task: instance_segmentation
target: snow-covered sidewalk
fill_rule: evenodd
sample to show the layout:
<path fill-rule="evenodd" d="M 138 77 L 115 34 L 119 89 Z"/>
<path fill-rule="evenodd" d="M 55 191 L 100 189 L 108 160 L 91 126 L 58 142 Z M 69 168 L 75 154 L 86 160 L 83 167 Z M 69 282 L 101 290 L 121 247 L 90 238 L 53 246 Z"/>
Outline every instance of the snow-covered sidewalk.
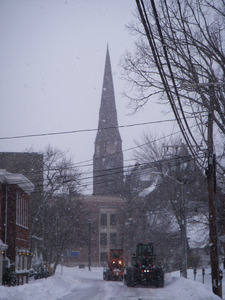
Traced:
<path fill-rule="evenodd" d="M 62 271 L 60 265 L 55 275 L 46 279 L 42 279 L 35 281 L 33 280 L 23 286 L 13 287 L 0 287 L 0 299 L 9 300 L 63 300 L 117 300 L 121 300 L 125 299 L 140 300 L 178 300 L 182 299 L 187 300 L 212 300 L 221 299 L 213 294 L 211 291 L 211 280 L 209 274 L 206 269 L 205 284 L 201 284 L 202 278 L 200 270 L 197 274 L 196 281 L 193 280 L 193 271 L 189 271 L 188 275 L 190 279 L 179 278 L 179 273 L 165 274 L 165 288 L 160 288 L 138 287 L 130 288 L 126 287 L 122 282 L 105 282 L 102 278 L 103 268 L 92 268 L 91 272 L 88 269 L 70 268 L 63 267 Z"/>

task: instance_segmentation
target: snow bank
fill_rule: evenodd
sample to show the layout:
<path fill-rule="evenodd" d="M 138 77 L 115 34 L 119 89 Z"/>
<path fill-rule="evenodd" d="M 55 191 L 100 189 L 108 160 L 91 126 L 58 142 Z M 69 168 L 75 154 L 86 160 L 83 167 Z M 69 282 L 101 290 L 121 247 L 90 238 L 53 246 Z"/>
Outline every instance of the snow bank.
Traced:
<path fill-rule="evenodd" d="M 42 279 L 35 281 L 30 282 L 32 283 L 22 285 L 17 287 L 0 287 L 0 299 L 9 300 L 31 300 L 52 299 L 56 299 L 62 297 L 66 294 L 67 290 L 69 290 L 75 285 L 73 284 L 78 284 L 78 281 L 73 278 L 64 277 L 57 274 L 54 276 L 46 279 Z"/>
<path fill-rule="evenodd" d="M 210 278 L 208 273 L 204 286 L 201 282 L 201 277 L 197 278 L 197 282 L 192 279 L 186 279 L 173 276 L 178 276 L 178 274 L 166 274 L 165 279 L 165 287 L 157 289 L 155 288 L 145 288 L 141 287 L 129 288 L 125 286 L 122 282 L 106 282 L 102 280 L 102 276 L 103 270 L 100 268 L 92 268 L 91 273 L 88 269 L 70 268 L 64 267 L 62 271 L 60 266 L 54 276 L 46 279 L 42 279 L 35 281 L 33 280 L 23 286 L 13 287 L 0 287 L 0 299 L 9 300 L 47 300 L 65 299 L 78 300 L 83 299 L 110 300 L 115 299 L 120 300 L 131 299 L 135 300 L 140 299 L 145 300 L 149 299 L 168 300 L 178 300 L 182 299 L 187 300 L 219 300 L 220 298 L 211 293 Z M 84 297 L 88 294 L 88 298 Z"/>
<path fill-rule="evenodd" d="M 178 278 L 171 277 L 172 280 L 171 280 L 168 285 L 168 277 L 166 283 L 165 290 L 169 295 L 173 295 L 173 299 L 176 300 L 184 299 L 187 300 L 204 300 L 209 300 L 220 299 L 220 298 L 214 295 L 206 286 L 201 283 L 187 279 L 186 279 L 182 277 Z"/>

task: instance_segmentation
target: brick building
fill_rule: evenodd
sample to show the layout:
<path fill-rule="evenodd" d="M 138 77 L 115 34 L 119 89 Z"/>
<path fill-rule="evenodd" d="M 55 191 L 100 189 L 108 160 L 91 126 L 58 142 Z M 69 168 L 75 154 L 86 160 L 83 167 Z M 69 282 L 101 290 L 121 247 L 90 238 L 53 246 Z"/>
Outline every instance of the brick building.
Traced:
<path fill-rule="evenodd" d="M 24 278 L 28 276 L 30 254 L 29 249 L 29 210 L 30 194 L 34 189 L 34 185 L 24 176 L 22 174 L 10 173 L 3 169 L 0 169 L 0 240 L 9 247 L 4 254 L 4 266 L 15 270 L 17 277 L 17 284 L 24 282 Z"/>
<path fill-rule="evenodd" d="M 33 252 L 35 248 L 40 242 L 35 237 L 40 235 L 41 229 L 40 230 L 41 223 L 37 216 L 37 212 L 42 202 L 43 188 L 43 155 L 35 152 L 0 152 L 0 169 L 4 169 L 11 173 L 15 173 L 22 174 L 35 185 L 34 192 L 30 195 L 29 216 L 30 242 Z"/>

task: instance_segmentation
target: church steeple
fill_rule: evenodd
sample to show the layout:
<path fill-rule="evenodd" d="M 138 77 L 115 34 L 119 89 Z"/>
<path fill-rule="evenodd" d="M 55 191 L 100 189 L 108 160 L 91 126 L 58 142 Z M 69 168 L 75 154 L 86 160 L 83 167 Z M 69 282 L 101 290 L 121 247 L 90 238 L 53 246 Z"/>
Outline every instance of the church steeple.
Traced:
<path fill-rule="evenodd" d="M 101 100 L 99 115 L 98 130 L 95 141 L 95 151 L 93 159 L 93 195 L 118 195 L 121 193 L 123 184 L 123 165 L 122 142 L 118 128 L 117 114 L 114 90 L 111 66 L 109 51 L 108 45 L 107 48 L 103 82 Z"/>
<path fill-rule="evenodd" d="M 108 45 L 107 48 L 105 66 L 104 73 L 102 90 L 101 103 L 99 115 L 99 118 L 98 129 L 113 127 L 118 127 L 117 114 L 115 100 L 113 81 L 111 68 L 111 64 Z"/>

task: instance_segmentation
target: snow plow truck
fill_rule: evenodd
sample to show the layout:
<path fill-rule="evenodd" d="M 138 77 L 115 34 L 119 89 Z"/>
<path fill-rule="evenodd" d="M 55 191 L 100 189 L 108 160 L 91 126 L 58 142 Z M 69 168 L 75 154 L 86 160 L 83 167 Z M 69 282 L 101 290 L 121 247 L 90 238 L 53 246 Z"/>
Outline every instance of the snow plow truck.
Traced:
<path fill-rule="evenodd" d="M 132 287 L 136 285 L 146 285 L 158 287 L 164 287 L 164 273 L 162 267 L 156 267 L 155 264 L 156 255 L 153 252 L 153 243 L 139 243 L 136 247 L 136 254 L 132 256 L 132 266 L 125 268 L 124 273 L 124 284 L 128 286 L 128 287 Z"/>
<path fill-rule="evenodd" d="M 124 269 L 123 260 L 123 250 L 121 249 L 111 249 L 109 254 L 108 257 L 107 262 L 108 266 L 103 271 L 103 279 L 107 281 L 112 280 L 118 280 L 122 281 L 123 279 L 123 273 Z"/>

